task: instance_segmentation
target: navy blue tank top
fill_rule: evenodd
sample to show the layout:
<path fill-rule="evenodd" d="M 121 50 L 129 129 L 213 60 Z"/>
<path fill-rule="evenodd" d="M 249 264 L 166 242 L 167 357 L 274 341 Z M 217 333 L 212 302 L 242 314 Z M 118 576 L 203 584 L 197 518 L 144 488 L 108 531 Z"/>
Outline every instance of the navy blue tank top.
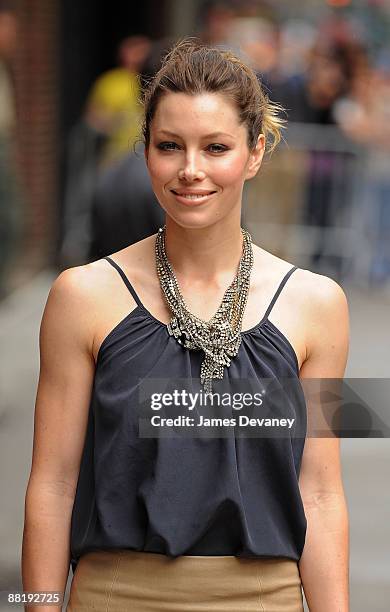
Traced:
<path fill-rule="evenodd" d="M 71 521 L 71 561 L 73 572 L 81 555 L 94 550 L 123 549 L 164 554 L 173 557 L 181 555 L 229 555 L 243 557 L 284 557 L 299 561 L 305 541 L 306 521 L 298 481 L 306 433 L 306 406 L 299 380 L 299 368 L 296 353 L 287 338 L 269 319 L 270 312 L 289 277 L 297 267 L 292 267 L 282 280 L 262 320 L 251 329 L 242 332 L 242 341 L 238 353 L 224 373 L 226 379 L 293 379 L 300 390 L 289 402 L 289 410 L 300 423 L 302 435 L 293 435 L 288 428 L 283 436 L 190 438 L 186 437 L 140 437 L 134 407 L 138 401 L 138 382 L 146 379 L 199 377 L 204 352 L 185 349 L 168 332 L 167 326 L 155 318 L 143 305 L 123 271 L 109 256 L 107 261 L 118 271 L 137 305 L 104 339 L 98 352 L 85 439 Z"/>

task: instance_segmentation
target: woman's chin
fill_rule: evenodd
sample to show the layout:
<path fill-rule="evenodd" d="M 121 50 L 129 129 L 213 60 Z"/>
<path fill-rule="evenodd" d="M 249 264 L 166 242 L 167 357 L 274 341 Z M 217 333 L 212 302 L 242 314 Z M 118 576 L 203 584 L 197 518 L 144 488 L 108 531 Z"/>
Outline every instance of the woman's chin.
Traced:
<path fill-rule="evenodd" d="M 204 229 L 212 226 L 217 223 L 222 221 L 222 219 L 211 214 L 193 210 L 185 213 L 179 214 L 176 211 L 174 215 L 171 211 L 167 211 L 166 209 L 167 220 L 168 224 L 170 221 L 184 229 Z"/>

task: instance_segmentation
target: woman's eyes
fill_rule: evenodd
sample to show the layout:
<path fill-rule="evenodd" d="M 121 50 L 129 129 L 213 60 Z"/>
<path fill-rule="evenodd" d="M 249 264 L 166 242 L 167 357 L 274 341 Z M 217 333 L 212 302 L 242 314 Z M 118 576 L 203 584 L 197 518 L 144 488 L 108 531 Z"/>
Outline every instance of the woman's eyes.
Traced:
<path fill-rule="evenodd" d="M 175 150 L 176 146 L 178 149 L 179 147 L 180 146 L 173 142 L 162 142 L 157 145 L 157 146 L 160 150 L 167 151 L 171 151 Z M 213 153 L 221 153 L 229 149 L 224 145 L 213 143 L 214 144 L 210 144 L 207 148 Z M 213 148 L 212 150 L 210 149 Z"/>
<path fill-rule="evenodd" d="M 223 152 L 229 149 L 227 147 L 223 145 L 217 144 L 216 143 L 214 144 L 209 145 L 209 147 L 215 147 L 219 150 L 215 150 L 211 152 L 219 153 Z"/>
<path fill-rule="evenodd" d="M 173 147 L 177 146 L 175 143 L 171 142 L 162 142 L 157 145 L 157 149 L 158 148 L 165 151 L 169 151 L 173 150 Z"/>

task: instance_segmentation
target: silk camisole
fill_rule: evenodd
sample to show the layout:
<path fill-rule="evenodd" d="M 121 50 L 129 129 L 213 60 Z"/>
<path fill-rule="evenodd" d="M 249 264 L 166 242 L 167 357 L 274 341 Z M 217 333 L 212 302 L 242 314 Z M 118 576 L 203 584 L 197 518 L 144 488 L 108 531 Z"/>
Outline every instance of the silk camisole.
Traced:
<path fill-rule="evenodd" d="M 306 520 L 298 482 L 306 434 L 306 406 L 299 380 L 299 368 L 296 354 L 289 340 L 269 319 L 271 311 L 289 277 L 298 268 L 292 267 L 283 278 L 261 321 L 251 329 L 241 332 L 242 339 L 238 354 L 224 371 L 226 381 L 287 378 L 296 383 L 296 391 L 285 401 L 289 412 L 301 424 L 300 436 L 288 429 L 282 436 L 189 438 L 179 437 L 140 438 L 134 408 L 138 400 L 138 381 L 161 378 L 190 379 L 199 376 L 204 352 L 185 349 L 170 335 L 166 325 L 154 317 L 143 305 L 126 275 L 116 262 L 109 257 L 104 257 L 120 274 L 137 306 L 108 333 L 98 351 L 85 439 L 71 520 L 71 564 L 74 572 L 81 555 L 94 550 L 126 549 L 163 554 L 173 557 L 181 555 L 229 555 L 241 557 L 283 557 L 298 561 L 303 551 L 306 531 Z"/>

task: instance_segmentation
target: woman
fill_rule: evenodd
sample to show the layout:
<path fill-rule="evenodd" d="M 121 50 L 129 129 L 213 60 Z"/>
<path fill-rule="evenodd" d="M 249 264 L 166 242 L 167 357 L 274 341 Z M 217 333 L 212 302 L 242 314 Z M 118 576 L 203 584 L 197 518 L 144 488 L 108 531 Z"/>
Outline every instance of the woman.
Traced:
<path fill-rule="evenodd" d="M 302 585 L 311 611 L 348 610 L 348 520 L 340 473 L 339 442 L 336 438 L 306 439 L 288 434 L 236 437 L 230 433 L 213 437 L 141 435 L 136 417 L 140 388 L 153 379 L 200 379 L 206 393 L 222 382 L 269 379 L 338 378 L 344 375 L 348 342 L 348 310 L 344 293 L 333 280 L 295 267 L 252 244 L 249 235 L 240 228 L 243 183 L 259 171 L 267 140 L 272 147 L 278 142 L 280 126 L 276 106 L 268 101 L 251 69 L 230 53 L 185 40 L 172 49 L 144 93 L 144 126 L 145 158 L 154 191 L 166 215 L 166 227 L 154 235 L 96 262 L 64 271 L 52 286 L 43 318 L 41 332 L 41 371 L 37 399 L 33 464 L 26 499 L 26 518 L 23 549 L 24 590 L 64 590 L 70 561 L 74 570 L 68 611 L 92 608 L 101 610 L 174 611 L 302 611 Z M 302 420 L 302 406 L 298 401 L 286 402 L 295 418 Z"/>

